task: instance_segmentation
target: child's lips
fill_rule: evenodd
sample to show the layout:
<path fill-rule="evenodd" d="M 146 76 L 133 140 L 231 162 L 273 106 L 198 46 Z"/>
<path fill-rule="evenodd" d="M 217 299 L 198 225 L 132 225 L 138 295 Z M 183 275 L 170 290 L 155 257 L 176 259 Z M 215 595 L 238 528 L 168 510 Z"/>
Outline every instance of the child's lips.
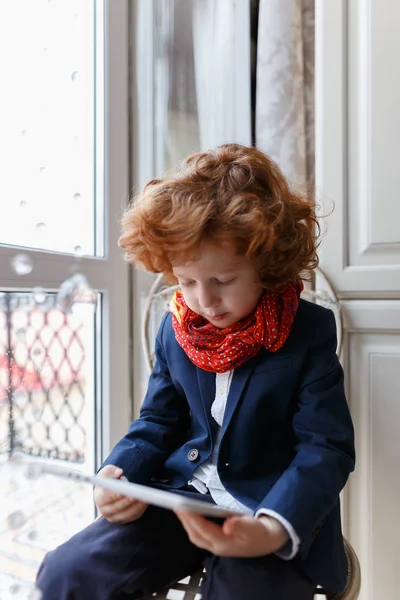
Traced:
<path fill-rule="evenodd" d="M 228 313 L 227 312 L 216 315 L 205 315 L 205 318 L 211 321 L 216 321 L 221 320 L 227 317 Z"/>

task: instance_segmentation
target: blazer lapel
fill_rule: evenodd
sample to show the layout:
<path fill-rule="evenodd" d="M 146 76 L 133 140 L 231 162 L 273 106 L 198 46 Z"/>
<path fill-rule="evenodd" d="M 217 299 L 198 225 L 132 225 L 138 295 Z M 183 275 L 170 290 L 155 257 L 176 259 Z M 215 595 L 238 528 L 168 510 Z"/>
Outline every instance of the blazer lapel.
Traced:
<path fill-rule="evenodd" d="M 266 351 L 263 347 L 256 356 L 234 371 L 232 380 L 228 396 L 221 432 L 221 437 L 223 436 L 233 415 L 247 383 L 255 367 L 265 354 Z M 218 425 L 211 415 L 211 407 L 215 399 L 216 389 L 216 374 L 209 372 L 196 367 L 198 383 L 205 417 L 207 423 L 210 436 L 214 445 L 216 442 L 216 438 L 218 430 Z"/>
<path fill-rule="evenodd" d="M 211 414 L 211 407 L 215 399 L 216 391 L 215 379 L 216 377 L 215 373 L 210 372 L 200 369 L 198 366 L 196 369 L 197 373 L 198 385 L 203 406 L 204 413 L 210 436 L 214 445 L 216 441 L 216 437 L 218 429 L 218 425 L 212 417 Z"/>
<path fill-rule="evenodd" d="M 223 436 L 231 420 L 244 391 L 246 385 L 254 369 L 264 354 L 265 350 L 262 348 L 256 356 L 248 361 L 240 367 L 239 367 L 234 371 L 228 397 L 221 432 L 221 437 Z"/>

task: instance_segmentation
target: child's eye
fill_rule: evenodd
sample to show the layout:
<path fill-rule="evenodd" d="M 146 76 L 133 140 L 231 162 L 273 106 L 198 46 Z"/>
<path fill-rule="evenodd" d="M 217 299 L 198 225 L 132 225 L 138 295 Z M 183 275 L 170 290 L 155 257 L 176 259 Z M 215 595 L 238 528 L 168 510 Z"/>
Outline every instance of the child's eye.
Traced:
<path fill-rule="evenodd" d="M 215 282 L 219 285 L 229 285 L 229 284 L 234 282 L 235 280 L 235 278 L 231 278 L 233 279 L 225 280 L 220 280 L 216 279 Z"/>
<path fill-rule="evenodd" d="M 181 287 L 188 287 L 194 284 L 194 281 L 189 281 L 185 282 L 181 281 L 180 282 Z"/>

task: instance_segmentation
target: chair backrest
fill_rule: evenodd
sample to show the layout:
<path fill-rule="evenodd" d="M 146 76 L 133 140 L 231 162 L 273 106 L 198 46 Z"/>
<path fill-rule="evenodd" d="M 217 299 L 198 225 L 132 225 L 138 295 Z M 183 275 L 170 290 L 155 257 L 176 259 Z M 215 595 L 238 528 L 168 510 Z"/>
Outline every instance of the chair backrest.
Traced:
<path fill-rule="evenodd" d="M 153 367 L 154 361 L 154 344 L 155 338 L 158 328 L 163 316 L 168 309 L 170 300 L 175 290 L 179 289 L 178 285 L 170 286 L 166 283 L 164 276 L 160 274 L 156 278 L 148 293 L 142 319 L 142 331 L 141 335 L 143 352 L 145 357 L 146 367 L 149 375 Z M 336 319 L 338 340 L 337 353 L 340 356 L 342 348 L 343 338 L 343 318 L 340 303 L 332 286 L 323 270 L 318 267 L 315 271 L 318 281 L 322 283 L 321 289 L 309 289 L 307 286 L 302 293 L 303 298 L 331 309 L 334 313 Z"/>
<path fill-rule="evenodd" d="M 142 322 L 141 337 L 142 347 L 148 373 L 150 374 L 154 365 L 154 348 L 155 338 L 161 321 L 169 306 L 169 303 L 175 290 L 179 289 L 179 285 L 169 286 L 166 282 L 163 274 L 159 274 L 153 283 L 148 293 L 142 317 Z"/>
<path fill-rule="evenodd" d="M 357 600 L 359 596 L 361 587 L 361 569 L 358 557 L 354 549 L 346 538 L 343 538 L 345 550 L 348 566 L 348 570 L 346 588 L 342 594 L 330 600 Z"/>

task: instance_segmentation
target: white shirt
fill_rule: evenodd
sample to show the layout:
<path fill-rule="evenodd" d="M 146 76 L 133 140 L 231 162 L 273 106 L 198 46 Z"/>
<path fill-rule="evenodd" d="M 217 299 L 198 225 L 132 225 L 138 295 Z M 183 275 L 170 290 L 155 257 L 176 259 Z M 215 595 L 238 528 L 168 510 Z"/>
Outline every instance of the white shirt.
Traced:
<path fill-rule="evenodd" d="M 211 415 L 219 426 L 216 443 L 211 457 L 194 471 L 192 478 L 188 483 L 194 487 L 201 493 L 205 494 L 209 492 L 216 504 L 225 508 L 248 514 L 253 514 L 252 510 L 235 499 L 224 487 L 219 476 L 217 468 L 217 462 L 221 429 L 225 412 L 228 395 L 233 375 L 233 370 L 228 372 L 216 374 L 216 392 L 215 399 L 211 408 Z M 255 517 L 266 515 L 271 516 L 278 520 L 286 529 L 291 539 L 292 543 L 291 548 L 282 550 L 276 554 L 283 559 L 290 560 L 297 554 L 300 544 L 300 539 L 291 524 L 283 517 L 274 511 L 262 508 L 256 512 Z"/>

